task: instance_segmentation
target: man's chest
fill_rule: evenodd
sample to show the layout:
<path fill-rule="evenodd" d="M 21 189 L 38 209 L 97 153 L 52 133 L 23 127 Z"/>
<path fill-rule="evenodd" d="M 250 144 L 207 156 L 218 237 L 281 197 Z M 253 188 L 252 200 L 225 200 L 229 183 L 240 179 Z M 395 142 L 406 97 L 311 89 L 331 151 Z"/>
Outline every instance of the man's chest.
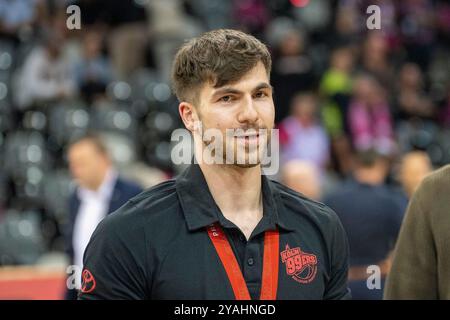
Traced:
<path fill-rule="evenodd" d="M 226 271 L 213 245 L 205 232 L 196 234 L 188 245 L 182 237 L 168 250 L 158 266 L 151 290 L 153 299 L 220 299 L 231 300 L 235 298 L 231 284 Z M 277 299 L 323 299 L 329 275 L 326 256 L 318 239 L 304 239 L 300 236 L 292 232 L 288 234 L 280 234 L 279 243 L 279 251 L 277 256 L 278 264 L 278 278 Z M 263 265 L 263 250 L 256 244 L 241 252 L 241 258 L 240 269 L 249 289 L 260 290 Z"/>

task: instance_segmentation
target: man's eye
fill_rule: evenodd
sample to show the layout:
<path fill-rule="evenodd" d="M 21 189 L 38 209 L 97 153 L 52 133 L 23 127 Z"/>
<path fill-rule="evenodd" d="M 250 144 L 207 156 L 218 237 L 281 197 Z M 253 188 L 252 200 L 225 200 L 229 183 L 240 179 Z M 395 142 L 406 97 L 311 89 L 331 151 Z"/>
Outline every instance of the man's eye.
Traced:
<path fill-rule="evenodd" d="M 268 95 L 264 92 L 260 91 L 261 92 L 257 92 L 255 95 L 256 98 L 262 98 L 267 96 Z"/>
<path fill-rule="evenodd" d="M 223 102 L 230 102 L 232 99 L 232 97 L 228 95 L 228 96 L 221 97 L 219 100 Z"/>

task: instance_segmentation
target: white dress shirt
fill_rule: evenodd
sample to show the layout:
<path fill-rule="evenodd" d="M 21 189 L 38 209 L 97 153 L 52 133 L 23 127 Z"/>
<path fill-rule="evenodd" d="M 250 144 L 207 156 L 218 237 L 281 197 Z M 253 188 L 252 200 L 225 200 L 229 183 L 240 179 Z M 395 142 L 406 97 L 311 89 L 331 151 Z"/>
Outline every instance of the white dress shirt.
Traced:
<path fill-rule="evenodd" d="M 83 267 L 83 255 L 91 236 L 98 224 L 106 215 L 109 208 L 110 201 L 117 178 L 117 172 L 113 170 L 109 170 L 104 180 L 99 188 L 95 191 L 80 187 L 78 190 L 78 194 L 80 201 L 77 217 L 75 221 L 73 237 L 74 259 L 74 263 L 81 268 Z"/>

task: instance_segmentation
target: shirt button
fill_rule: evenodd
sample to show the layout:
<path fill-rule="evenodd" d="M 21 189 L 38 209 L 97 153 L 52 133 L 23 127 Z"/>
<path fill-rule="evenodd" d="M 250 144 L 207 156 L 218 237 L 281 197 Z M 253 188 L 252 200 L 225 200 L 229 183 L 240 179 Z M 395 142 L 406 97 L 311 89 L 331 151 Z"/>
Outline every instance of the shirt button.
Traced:
<path fill-rule="evenodd" d="M 254 265 L 254 261 L 253 258 L 249 258 L 247 261 L 248 265 L 250 266 Z"/>
<path fill-rule="evenodd" d="M 239 237 L 240 241 L 245 242 L 245 236 L 243 235 L 239 235 Z"/>

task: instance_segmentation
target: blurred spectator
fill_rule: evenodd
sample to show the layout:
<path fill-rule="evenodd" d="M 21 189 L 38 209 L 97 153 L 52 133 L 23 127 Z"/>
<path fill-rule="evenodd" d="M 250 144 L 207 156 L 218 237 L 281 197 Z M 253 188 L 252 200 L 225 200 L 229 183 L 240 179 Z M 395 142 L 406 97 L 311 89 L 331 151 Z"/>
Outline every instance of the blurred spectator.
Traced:
<path fill-rule="evenodd" d="M 374 151 L 370 150 L 358 153 L 355 170 L 352 179 L 344 183 L 333 193 L 325 197 L 324 202 L 336 211 L 346 231 L 349 240 L 350 254 L 349 285 L 354 299 L 382 299 L 384 281 L 389 269 L 389 255 L 394 246 L 400 227 L 404 210 L 400 205 L 397 198 L 393 195 L 390 189 L 384 184 L 389 168 L 387 160 L 379 155 Z M 381 274 L 381 289 L 369 290 L 367 286 L 368 273 L 366 268 L 370 265 L 379 265 Z"/>
<path fill-rule="evenodd" d="M 62 48 L 64 41 L 62 34 L 56 30 L 48 31 L 43 42 L 42 46 L 35 47 L 27 57 L 20 75 L 20 92 L 17 92 L 18 96 L 18 101 L 21 106 L 26 107 L 35 104 L 58 101 L 70 98 L 74 96 L 76 92 L 76 86 L 71 66 L 62 54 Z"/>
<path fill-rule="evenodd" d="M 113 166 L 103 141 L 96 135 L 89 134 L 77 140 L 70 145 L 68 152 L 68 157 L 70 170 L 78 185 L 77 190 L 71 195 L 70 202 L 69 220 L 66 230 L 66 251 L 70 259 L 70 263 L 79 266 L 81 269 L 83 265 L 82 260 L 84 251 L 94 230 L 100 221 L 108 214 L 116 210 L 128 200 L 142 191 L 138 185 L 121 179 Z M 67 293 L 66 298 L 72 299 L 76 299 L 76 291 L 70 289 Z"/>
<path fill-rule="evenodd" d="M 151 49 L 154 56 L 156 67 L 161 80 L 169 82 L 173 57 L 178 49 L 185 40 L 200 34 L 203 29 L 198 21 L 190 17 L 183 11 L 183 1 L 179 0 L 155 0 L 147 2 L 147 10 L 150 17 L 149 27 L 151 31 L 152 41 Z M 228 6 L 229 2 L 214 2 L 210 0 L 206 2 L 201 0 L 189 2 L 194 8 L 202 13 L 201 18 L 211 19 L 223 13 L 217 9 Z"/>
<path fill-rule="evenodd" d="M 381 85 L 372 77 L 368 75 L 360 75 L 355 80 L 353 90 L 353 96 L 349 106 L 348 119 L 352 142 L 357 151 L 363 151 L 373 148 L 378 152 L 387 155 L 392 155 L 395 151 L 395 145 L 393 123 L 387 101 L 385 92 Z"/>
<path fill-rule="evenodd" d="M 79 5 L 82 16 L 82 23 L 92 28 L 94 26 L 104 31 L 107 38 L 107 44 L 111 60 L 116 77 L 123 79 L 127 78 L 133 72 L 146 64 L 146 56 L 149 37 L 148 16 L 144 4 L 148 1 L 120 0 L 77 0 L 72 3 Z"/>
<path fill-rule="evenodd" d="M 394 81 L 394 71 L 389 60 L 389 49 L 387 41 L 384 35 L 378 31 L 368 31 L 364 38 L 365 40 L 362 46 L 361 57 L 361 67 L 362 71 L 371 74 L 381 83 L 387 88 L 392 88 Z"/>
<path fill-rule="evenodd" d="M 358 17 L 358 11 L 356 7 L 352 5 L 347 5 L 345 1 L 340 1 L 339 5 L 336 9 L 336 15 L 334 25 L 334 30 L 332 31 L 332 35 L 329 40 L 331 45 L 333 46 L 356 42 L 358 40 L 358 36 L 360 29 L 360 20 Z"/>
<path fill-rule="evenodd" d="M 399 23 L 403 45 L 408 56 L 408 60 L 418 64 L 423 70 L 427 69 L 429 63 L 435 40 L 435 28 L 437 16 L 435 12 L 435 1 L 431 0 L 405 0 L 398 3 L 399 19 Z"/>
<path fill-rule="evenodd" d="M 102 9 L 108 12 L 107 20 L 111 29 L 108 35 L 108 47 L 110 55 L 115 71 L 117 77 L 123 79 L 131 75 L 133 71 L 137 70 L 146 64 L 146 56 L 149 39 L 149 29 L 147 19 L 147 13 L 143 5 L 144 1 L 139 5 L 139 1 L 129 0 L 103 0 L 104 2 Z"/>
<path fill-rule="evenodd" d="M 246 32 L 251 33 L 257 35 L 261 35 L 264 29 L 268 23 L 270 16 L 270 12 L 268 11 L 267 2 L 262 0 L 233 0 L 233 17 L 235 21 L 235 27 Z"/>
<path fill-rule="evenodd" d="M 450 3 L 446 0 L 439 0 L 436 8 L 437 20 L 437 27 L 439 43 L 437 44 L 447 46 L 447 49 L 450 45 Z"/>
<path fill-rule="evenodd" d="M 282 168 L 282 183 L 288 187 L 302 194 L 311 199 L 318 201 L 321 199 L 321 191 L 320 174 L 316 167 L 309 162 L 300 160 L 292 160 L 285 164 Z"/>
<path fill-rule="evenodd" d="M 305 35 L 293 28 L 290 28 L 282 32 L 278 41 L 273 60 L 273 67 L 271 77 L 271 82 L 274 88 L 275 105 L 277 106 L 276 119 L 277 124 L 288 115 L 289 109 L 289 105 L 292 99 L 297 92 L 313 89 L 315 87 L 312 61 L 307 52 Z"/>
<path fill-rule="evenodd" d="M 281 122 L 279 127 L 280 133 L 281 157 L 282 162 L 285 162 L 296 159 L 309 161 L 315 165 L 322 171 L 327 165 L 329 158 L 329 141 L 324 129 L 320 124 L 317 118 L 318 108 L 318 103 L 316 94 L 310 93 L 300 93 L 293 98 L 291 106 L 291 115 Z"/>
<path fill-rule="evenodd" d="M 74 71 L 79 90 L 86 101 L 91 105 L 95 98 L 103 95 L 108 84 L 112 79 L 112 73 L 111 66 L 107 57 L 102 54 L 102 38 L 100 33 L 94 29 L 86 31 L 83 37 L 83 50 L 81 59 L 75 66 Z"/>
<path fill-rule="evenodd" d="M 321 80 L 320 87 L 320 91 L 325 99 L 325 103 L 322 109 L 322 115 L 324 120 L 324 124 L 329 134 L 333 137 L 338 136 L 343 134 L 345 130 L 346 111 L 351 93 L 352 83 L 353 52 L 351 47 L 338 47 L 332 51 L 330 59 L 330 67 L 324 74 Z"/>
<path fill-rule="evenodd" d="M 290 1 L 294 6 L 293 10 L 293 15 L 301 24 L 305 28 L 309 34 L 316 35 L 323 31 L 328 32 L 325 27 L 329 27 L 331 22 L 332 8 L 331 10 L 332 3 L 327 0 L 301 1 Z"/>
<path fill-rule="evenodd" d="M 432 171 L 432 167 L 430 159 L 427 153 L 420 151 L 414 151 L 408 153 L 404 155 L 402 159 L 401 164 L 399 175 L 399 179 L 402 186 L 404 192 L 408 200 L 410 199 L 417 188 L 423 179 Z"/>
<path fill-rule="evenodd" d="M 422 73 L 420 69 L 416 64 L 410 63 L 406 63 L 401 68 L 399 74 L 398 89 L 395 96 L 396 100 L 396 108 L 398 120 L 409 120 L 410 118 L 417 117 L 429 119 L 435 115 L 435 110 L 431 100 L 429 99 L 424 90 L 424 83 Z"/>
<path fill-rule="evenodd" d="M 379 0 L 374 2 L 373 0 L 365 0 L 363 11 L 364 12 L 370 5 L 375 4 L 380 7 L 381 17 L 381 31 L 385 38 L 387 44 L 391 52 L 397 52 L 401 47 L 401 41 L 397 24 L 398 12 L 395 0 Z"/>
<path fill-rule="evenodd" d="M 354 48 L 351 46 L 341 46 L 332 51 L 330 59 L 330 65 L 322 77 L 320 85 L 320 90 L 321 94 L 324 99 L 324 103 L 321 112 L 325 127 L 331 138 L 331 159 L 333 167 L 339 172 L 345 174 L 351 169 L 351 145 L 346 134 L 348 130 L 347 119 L 347 110 L 351 94 L 353 77 L 352 72 L 354 61 Z"/>
<path fill-rule="evenodd" d="M 6 37 L 12 39 L 17 39 L 18 34 L 24 31 L 26 32 L 30 32 L 35 18 L 37 13 L 37 7 L 41 0 L 4 0 L 0 2 L 0 36 Z"/>

